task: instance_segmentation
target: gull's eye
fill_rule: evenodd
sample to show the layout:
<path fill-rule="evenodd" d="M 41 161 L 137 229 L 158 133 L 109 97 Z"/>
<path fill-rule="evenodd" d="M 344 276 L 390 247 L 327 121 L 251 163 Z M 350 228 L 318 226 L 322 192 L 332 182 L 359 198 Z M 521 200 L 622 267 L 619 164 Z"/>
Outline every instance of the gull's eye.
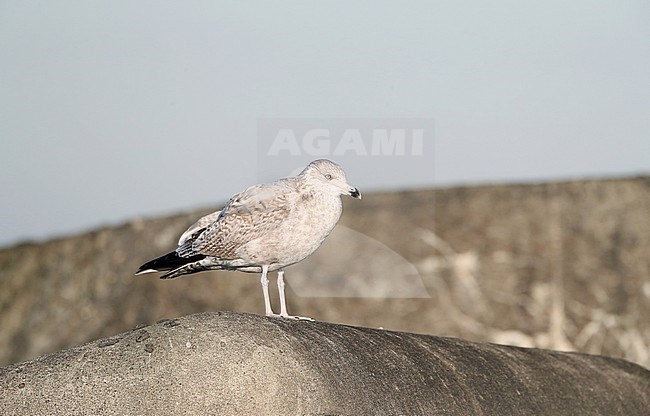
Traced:
<path fill-rule="evenodd" d="M 333 179 L 332 178 L 332 175 L 330 174 L 325 174 L 325 178 L 329 180 Z"/>

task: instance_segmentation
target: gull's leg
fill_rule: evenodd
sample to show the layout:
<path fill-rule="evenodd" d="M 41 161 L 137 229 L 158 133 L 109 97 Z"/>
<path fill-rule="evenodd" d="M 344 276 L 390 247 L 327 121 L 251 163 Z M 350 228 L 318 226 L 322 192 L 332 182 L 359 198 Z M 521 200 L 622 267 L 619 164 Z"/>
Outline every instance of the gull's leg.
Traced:
<path fill-rule="evenodd" d="M 277 282 L 280 300 L 281 308 L 280 316 L 286 318 L 301 320 L 308 320 L 313 321 L 312 318 L 296 316 L 292 316 L 288 314 L 286 304 L 285 292 L 284 271 L 280 270 L 278 273 L 278 277 Z"/>
<path fill-rule="evenodd" d="M 269 292 L 268 287 L 269 285 L 269 281 L 267 277 L 269 265 L 263 265 L 262 268 L 261 284 L 262 284 L 264 298 L 265 304 L 265 312 L 266 316 L 274 316 L 271 306 Z"/>
<path fill-rule="evenodd" d="M 278 271 L 277 283 L 279 294 L 281 309 L 280 315 L 284 317 L 288 317 L 289 316 L 287 311 L 285 295 L 284 270 Z"/>

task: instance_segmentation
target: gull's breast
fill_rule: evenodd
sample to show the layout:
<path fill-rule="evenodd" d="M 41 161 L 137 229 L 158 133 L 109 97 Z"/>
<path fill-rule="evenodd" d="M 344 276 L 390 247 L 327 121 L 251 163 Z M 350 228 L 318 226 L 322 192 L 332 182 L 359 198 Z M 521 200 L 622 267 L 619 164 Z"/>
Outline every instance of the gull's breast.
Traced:
<path fill-rule="evenodd" d="M 314 252 L 322 243 L 332 230 L 338 221 L 342 211 L 341 197 L 321 196 L 306 200 L 302 200 L 291 209 L 291 213 L 285 221 L 273 232 L 247 244 L 245 251 L 253 255 L 251 259 L 260 264 L 276 264 L 276 269 L 299 262 Z"/>

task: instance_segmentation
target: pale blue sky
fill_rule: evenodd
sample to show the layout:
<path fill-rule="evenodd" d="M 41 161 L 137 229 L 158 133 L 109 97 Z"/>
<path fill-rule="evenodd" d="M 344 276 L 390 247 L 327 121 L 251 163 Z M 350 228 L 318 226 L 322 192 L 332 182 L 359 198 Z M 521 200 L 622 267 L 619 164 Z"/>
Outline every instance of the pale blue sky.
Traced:
<path fill-rule="evenodd" d="M 0 245 L 70 233 L 139 216 L 158 215 L 219 203 L 258 180 L 259 174 L 257 120 L 272 118 L 426 118 L 435 121 L 433 173 L 397 168 L 389 181 L 377 175 L 387 160 L 360 157 L 352 167 L 346 158 L 349 179 L 362 190 L 467 183 L 506 182 L 650 173 L 650 4 L 646 1 L 454 1 L 320 1 L 248 2 L 228 1 L 7 1 L 0 3 L 0 231 Z"/>

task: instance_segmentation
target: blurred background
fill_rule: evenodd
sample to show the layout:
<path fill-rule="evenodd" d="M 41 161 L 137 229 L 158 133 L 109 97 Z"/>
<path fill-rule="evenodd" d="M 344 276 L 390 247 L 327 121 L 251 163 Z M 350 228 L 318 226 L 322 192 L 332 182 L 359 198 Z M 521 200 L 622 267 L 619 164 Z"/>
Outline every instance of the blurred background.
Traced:
<path fill-rule="evenodd" d="M 650 365 L 650 48 L 650 5 L 641 1 L 512 2 L 351 1 L 303 2 L 152 1 L 96 3 L 82 1 L 44 2 L 24 0 L 0 3 L 0 280 L 0 365 L 15 362 L 168 317 L 208 310 L 263 311 L 258 279 L 254 275 L 213 272 L 162 282 L 152 276 L 134 278 L 132 274 L 142 262 L 173 249 L 179 234 L 200 215 L 219 208 L 230 196 L 261 180 L 276 179 L 297 170 L 312 158 L 298 134 L 299 155 L 269 158 L 280 120 L 293 129 L 331 127 L 330 150 L 323 155 L 340 162 L 365 199 L 346 202 L 341 224 L 314 257 L 287 270 L 290 312 L 329 321 L 461 337 L 475 340 L 607 354 Z M 346 132 L 361 123 L 366 127 L 411 126 L 412 120 L 425 120 L 424 153 L 362 154 L 352 138 L 346 152 L 335 153 Z M 372 135 L 362 134 L 359 140 L 371 149 Z"/>

